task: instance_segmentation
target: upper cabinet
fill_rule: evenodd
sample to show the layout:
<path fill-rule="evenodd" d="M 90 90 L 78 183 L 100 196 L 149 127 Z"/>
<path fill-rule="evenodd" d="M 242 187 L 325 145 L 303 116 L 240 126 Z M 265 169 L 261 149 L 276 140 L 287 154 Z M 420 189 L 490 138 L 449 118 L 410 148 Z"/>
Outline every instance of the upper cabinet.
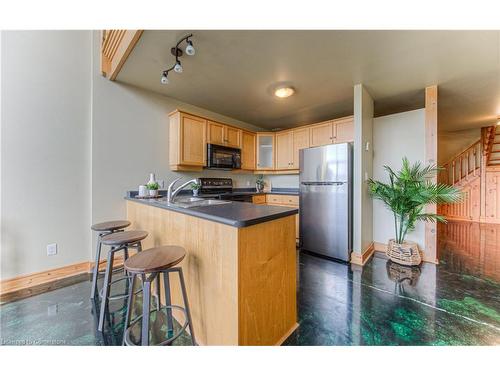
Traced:
<path fill-rule="evenodd" d="M 313 147 L 336 143 L 352 142 L 354 139 L 354 133 L 353 118 L 349 117 L 338 120 L 324 122 L 310 127 L 310 146 Z"/>
<path fill-rule="evenodd" d="M 241 170 L 268 173 L 279 173 L 283 174 L 298 173 L 299 168 L 300 150 L 305 148 L 314 147 L 336 143 L 352 142 L 354 138 L 354 129 L 352 116 L 278 132 L 254 132 L 242 129 L 177 110 L 170 114 L 169 164 L 172 170 L 187 171 L 201 171 L 206 164 L 207 150 L 207 143 L 220 145 L 241 149 Z"/>
<path fill-rule="evenodd" d="M 275 137 L 275 133 L 267 132 L 263 133 L 257 133 L 257 170 L 274 170 L 274 157 Z"/>
<path fill-rule="evenodd" d="M 251 171 L 256 169 L 256 135 L 257 134 L 245 131 L 242 131 L 241 142 L 241 169 L 246 170 L 251 170 Z"/>
<path fill-rule="evenodd" d="M 170 114 L 170 121 L 169 157 L 169 163 L 172 170 L 199 170 L 206 165 L 206 136 L 207 120 L 203 118 L 178 111 L 176 111 Z"/>
<path fill-rule="evenodd" d="M 333 121 L 328 121 L 317 125 L 311 126 L 310 130 L 311 138 L 311 144 L 310 142 L 311 147 L 315 147 L 329 144 L 333 143 Z"/>
<path fill-rule="evenodd" d="M 241 148 L 241 140 L 242 130 L 237 128 L 219 123 L 213 121 L 209 121 L 207 126 L 208 130 L 208 143 L 221 145 L 229 147 L 237 148 Z"/>
<path fill-rule="evenodd" d="M 334 121 L 335 135 L 335 143 L 339 143 L 352 142 L 354 141 L 354 127 L 353 118 L 351 117 L 342 120 Z"/>
<path fill-rule="evenodd" d="M 293 169 L 293 131 L 288 131 L 286 132 L 280 132 L 275 135 L 276 149 L 276 160 L 275 169 L 282 170 L 289 169 Z"/>
<path fill-rule="evenodd" d="M 299 169 L 299 151 L 302 149 L 311 147 L 310 142 L 310 128 L 302 128 L 297 130 L 293 130 L 293 140 L 292 161 L 292 165 L 293 169 Z"/>

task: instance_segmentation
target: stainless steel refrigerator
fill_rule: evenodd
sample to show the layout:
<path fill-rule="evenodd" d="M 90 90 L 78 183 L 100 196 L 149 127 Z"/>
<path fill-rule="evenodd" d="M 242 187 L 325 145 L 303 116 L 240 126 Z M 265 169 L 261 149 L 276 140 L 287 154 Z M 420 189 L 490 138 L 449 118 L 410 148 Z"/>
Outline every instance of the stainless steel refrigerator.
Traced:
<path fill-rule="evenodd" d="M 300 186 L 300 247 L 304 250 L 344 261 L 349 261 L 352 245 L 352 143 L 343 143 L 300 150 L 300 174 L 299 178 Z"/>

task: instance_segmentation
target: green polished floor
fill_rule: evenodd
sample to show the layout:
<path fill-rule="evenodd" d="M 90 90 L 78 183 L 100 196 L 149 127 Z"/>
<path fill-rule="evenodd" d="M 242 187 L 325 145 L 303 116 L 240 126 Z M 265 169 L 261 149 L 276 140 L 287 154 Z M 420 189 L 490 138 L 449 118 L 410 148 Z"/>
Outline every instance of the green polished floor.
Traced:
<path fill-rule="evenodd" d="M 441 260 L 440 265 L 424 264 L 418 268 L 402 267 L 390 262 L 381 255 L 376 255 L 365 267 L 361 268 L 325 260 L 308 254 L 299 253 L 299 285 L 298 294 L 299 328 L 285 341 L 286 345 L 500 345 L 500 226 L 482 226 L 464 223 L 451 223 L 446 227 L 440 227 L 439 256 Z M 0 306 L 1 334 L 2 345 L 121 345 L 123 302 L 113 301 L 111 318 L 103 335 L 96 331 L 95 307 L 89 300 L 90 283 L 86 281 L 71 286 Z M 158 320 L 154 334 L 160 339 L 164 330 L 164 322 Z M 186 336 L 176 344 L 183 345 L 190 344 Z"/>

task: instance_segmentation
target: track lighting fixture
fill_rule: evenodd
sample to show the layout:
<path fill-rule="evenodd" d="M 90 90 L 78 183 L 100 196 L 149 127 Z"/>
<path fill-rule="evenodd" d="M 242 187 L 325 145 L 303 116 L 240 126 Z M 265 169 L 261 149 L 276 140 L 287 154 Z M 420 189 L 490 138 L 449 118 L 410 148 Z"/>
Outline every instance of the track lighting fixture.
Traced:
<path fill-rule="evenodd" d="M 168 72 L 164 71 L 162 74 L 161 81 L 162 84 L 167 84 L 169 83 L 168 76 Z"/>
<path fill-rule="evenodd" d="M 193 43 L 190 39 L 194 34 L 190 34 L 180 39 L 177 43 L 176 46 L 171 48 L 171 52 L 174 57 L 175 55 L 175 61 L 174 65 L 170 68 L 162 72 L 161 81 L 162 84 L 168 84 L 169 82 L 168 77 L 168 73 L 173 70 L 177 73 L 183 73 L 183 68 L 181 63 L 180 58 L 183 54 L 183 52 L 180 46 L 185 40 L 187 45 L 186 44 L 185 51 L 186 55 L 192 56 L 195 55 L 195 49 Z"/>
<path fill-rule="evenodd" d="M 182 66 L 180 62 L 177 62 L 174 67 L 174 71 L 177 73 L 182 73 L 183 71 L 183 70 Z"/>

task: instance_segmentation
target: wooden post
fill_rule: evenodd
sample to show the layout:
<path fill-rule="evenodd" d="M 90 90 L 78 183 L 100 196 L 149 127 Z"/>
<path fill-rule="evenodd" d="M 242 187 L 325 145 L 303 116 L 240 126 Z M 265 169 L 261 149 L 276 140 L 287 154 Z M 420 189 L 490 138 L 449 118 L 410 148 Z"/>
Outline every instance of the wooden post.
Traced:
<path fill-rule="evenodd" d="M 426 143 L 425 147 L 426 153 L 426 162 L 429 164 L 433 164 L 437 163 L 437 138 L 438 116 L 438 89 L 436 85 L 425 88 L 425 135 Z M 438 262 L 437 255 L 437 228 L 436 223 L 425 223 L 425 252 L 424 259 L 433 262 Z M 431 204 L 426 207 L 426 212 L 431 213 L 436 213 L 437 209 L 437 204 Z M 436 178 L 433 178 L 433 182 L 436 182 Z"/>

